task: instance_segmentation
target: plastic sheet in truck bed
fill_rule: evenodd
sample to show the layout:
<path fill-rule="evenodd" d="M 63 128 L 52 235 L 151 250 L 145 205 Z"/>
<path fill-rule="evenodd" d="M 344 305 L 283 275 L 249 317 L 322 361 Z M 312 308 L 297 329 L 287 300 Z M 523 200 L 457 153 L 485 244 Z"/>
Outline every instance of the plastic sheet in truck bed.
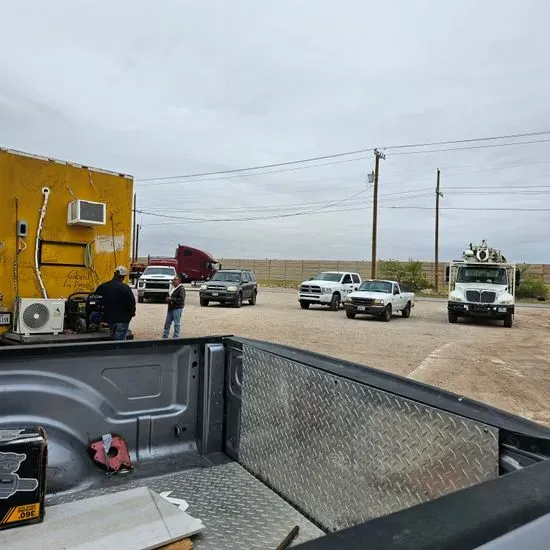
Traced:
<path fill-rule="evenodd" d="M 202 533 L 193 538 L 194 548 L 201 549 L 263 549 L 276 548 L 295 525 L 300 527 L 299 534 L 294 541 L 294 545 L 325 535 L 325 534 L 284 500 L 235 462 L 202 468 L 194 468 L 156 477 L 134 479 L 127 477 L 127 482 L 120 484 L 120 477 L 115 484 L 70 494 L 53 496 L 47 501 L 50 505 L 63 503 L 142 486 L 146 486 L 157 492 L 171 491 L 171 497 L 184 499 L 189 503 L 188 513 L 202 520 L 206 528 Z M 104 485 L 109 484 L 108 477 Z"/>

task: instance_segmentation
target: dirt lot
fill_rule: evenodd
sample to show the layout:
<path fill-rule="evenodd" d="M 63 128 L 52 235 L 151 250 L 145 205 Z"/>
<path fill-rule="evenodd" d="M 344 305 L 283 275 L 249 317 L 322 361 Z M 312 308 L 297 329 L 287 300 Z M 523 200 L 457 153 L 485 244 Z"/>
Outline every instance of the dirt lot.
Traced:
<path fill-rule="evenodd" d="M 197 291 L 188 291 L 181 337 L 230 334 L 289 345 L 349 360 L 432 384 L 549 425 L 550 419 L 550 308 L 521 307 L 517 312 L 513 329 L 504 329 L 501 324 L 479 323 L 464 321 L 452 326 L 447 322 L 445 301 L 418 301 L 409 320 L 396 315 L 389 324 L 368 318 L 347 319 L 344 312 L 331 312 L 324 308 L 299 309 L 295 292 L 283 289 L 260 289 L 257 306 L 246 305 L 239 309 L 213 305 L 206 308 L 199 307 Z M 138 304 L 137 316 L 131 327 L 137 338 L 159 338 L 164 321 L 165 304 Z"/>

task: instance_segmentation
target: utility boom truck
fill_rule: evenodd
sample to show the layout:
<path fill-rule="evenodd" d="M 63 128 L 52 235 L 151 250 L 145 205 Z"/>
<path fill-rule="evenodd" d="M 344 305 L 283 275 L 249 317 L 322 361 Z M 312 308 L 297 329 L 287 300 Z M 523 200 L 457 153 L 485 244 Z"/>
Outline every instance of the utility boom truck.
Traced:
<path fill-rule="evenodd" d="M 515 310 L 515 288 L 520 279 L 520 273 L 514 264 L 509 263 L 498 249 L 490 248 L 484 239 L 480 245 L 472 245 L 463 252 L 463 259 L 451 262 L 447 269 L 446 278 L 449 284 L 448 317 L 450 323 L 456 323 L 459 317 L 480 317 L 503 320 L 504 326 L 508 328 L 512 327 Z"/>

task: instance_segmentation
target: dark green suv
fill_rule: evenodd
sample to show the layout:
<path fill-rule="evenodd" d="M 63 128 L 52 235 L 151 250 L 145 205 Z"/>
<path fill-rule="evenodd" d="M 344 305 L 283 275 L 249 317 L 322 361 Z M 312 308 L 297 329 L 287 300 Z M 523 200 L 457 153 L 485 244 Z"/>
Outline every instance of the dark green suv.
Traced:
<path fill-rule="evenodd" d="M 247 270 L 234 270 L 224 269 L 216 272 L 210 281 L 200 287 L 200 305 L 206 307 L 211 302 L 215 302 L 225 304 L 230 304 L 239 309 L 244 301 L 248 301 L 250 305 L 255 305 L 257 297 L 257 283 L 254 274 Z"/>

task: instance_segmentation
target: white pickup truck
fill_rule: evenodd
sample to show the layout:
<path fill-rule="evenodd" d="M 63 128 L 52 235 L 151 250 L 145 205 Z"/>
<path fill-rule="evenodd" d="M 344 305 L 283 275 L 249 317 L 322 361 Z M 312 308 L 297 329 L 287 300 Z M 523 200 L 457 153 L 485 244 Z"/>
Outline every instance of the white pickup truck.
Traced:
<path fill-rule="evenodd" d="M 138 302 L 142 304 L 146 298 L 154 298 L 164 300 L 169 294 L 170 283 L 176 275 L 176 271 L 174 267 L 168 266 L 156 266 L 152 265 L 147 267 L 139 279 L 137 287 L 138 289 Z"/>
<path fill-rule="evenodd" d="M 394 312 L 401 312 L 403 317 L 408 318 L 414 305 L 414 301 L 415 297 L 414 293 L 401 291 L 399 283 L 395 281 L 377 280 L 367 280 L 362 283 L 357 291 L 350 293 L 346 298 L 344 302 L 347 317 L 351 319 L 355 318 L 357 314 L 363 314 L 380 317 L 384 322 L 389 322 Z"/>
<path fill-rule="evenodd" d="M 321 272 L 311 279 L 302 283 L 299 288 L 298 299 L 302 309 L 308 309 L 311 304 L 316 304 L 329 306 L 331 310 L 336 311 L 340 308 L 341 302 L 352 292 L 358 289 L 362 281 L 361 277 L 358 273 L 348 272 Z"/>

